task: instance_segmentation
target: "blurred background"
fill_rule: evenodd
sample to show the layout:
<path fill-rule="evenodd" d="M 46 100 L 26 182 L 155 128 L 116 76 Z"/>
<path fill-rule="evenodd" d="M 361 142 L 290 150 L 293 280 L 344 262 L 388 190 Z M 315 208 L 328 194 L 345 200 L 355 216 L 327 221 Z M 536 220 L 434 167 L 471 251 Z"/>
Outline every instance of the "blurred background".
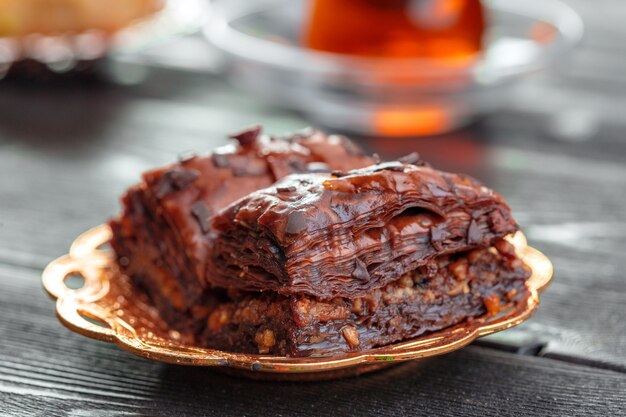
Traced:
<path fill-rule="evenodd" d="M 41 340 L 64 331 L 51 348 L 105 351 L 115 348 L 71 338 L 54 320 L 51 303 L 43 298 L 39 285 L 39 272 L 52 259 L 65 253 L 72 240 L 86 229 L 102 223 L 119 211 L 118 196 L 147 169 L 177 160 L 177 156 L 191 151 L 202 153 L 227 142 L 227 134 L 252 124 L 262 124 L 266 133 L 279 134 L 309 126 L 347 135 L 386 160 L 416 151 L 438 168 L 473 174 L 504 195 L 531 243 L 552 258 L 556 271 L 555 282 L 542 298 L 542 309 L 532 321 L 481 342 L 503 350 L 593 364 L 613 370 L 626 371 L 625 257 L 626 223 L 623 213 L 626 197 L 626 2 L 618 0 L 273 0 L 112 0 L 0 0 L 0 288 L 0 316 L 12 317 L 0 329 L 30 335 L 8 339 L 0 354 L 24 350 L 32 359 L 51 351 Z M 69 365 L 69 359 L 61 355 L 55 359 Z M 77 366 L 91 367 L 88 357 Z"/>

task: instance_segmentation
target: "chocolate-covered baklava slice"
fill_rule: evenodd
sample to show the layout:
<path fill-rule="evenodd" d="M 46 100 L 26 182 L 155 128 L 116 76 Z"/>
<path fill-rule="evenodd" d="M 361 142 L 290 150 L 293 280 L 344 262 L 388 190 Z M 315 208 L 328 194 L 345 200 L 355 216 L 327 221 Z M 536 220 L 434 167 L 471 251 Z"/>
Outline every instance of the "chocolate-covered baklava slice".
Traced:
<path fill-rule="evenodd" d="M 129 189 L 122 199 L 123 209 L 121 215 L 110 222 L 113 235 L 111 243 L 121 270 L 148 292 L 160 310 L 172 318 L 178 313 L 191 314 L 191 308 L 202 304 L 209 298 L 206 260 L 212 246 L 209 239 L 210 218 L 221 209 L 238 199 L 272 184 L 290 173 L 329 171 L 336 169 L 350 169 L 368 166 L 376 161 L 368 156 L 357 146 L 343 136 L 332 135 L 328 136 L 313 130 L 308 130 L 282 137 L 263 136 L 258 126 L 231 136 L 234 142 L 207 155 L 185 157 L 177 163 L 146 172 L 141 183 Z"/>
<path fill-rule="evenodd" d="M 429 263 L 437 256 L 491 246 L 495 242 L 518 228 L 501 196 L 467 176 L 442 172 L 429 167 L 397 162 L 391 162 L 344 173 L 323 173 L 291 175 L 268 188 L 252 193 L 229 206 L 211 220 L 212 243 L 206 277 L 213 285 L 244 290 L 270 290 L 285 294 L 306 294 L 324 299 L 335 297 L 359 297 L 398 279 L 403 275 Z"/>

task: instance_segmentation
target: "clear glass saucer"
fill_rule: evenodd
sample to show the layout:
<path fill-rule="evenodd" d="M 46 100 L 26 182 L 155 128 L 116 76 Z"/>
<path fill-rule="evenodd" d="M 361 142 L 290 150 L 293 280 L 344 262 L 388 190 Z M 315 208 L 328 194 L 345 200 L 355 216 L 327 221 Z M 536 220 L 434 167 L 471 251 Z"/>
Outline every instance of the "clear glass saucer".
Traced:
<path fill-rule="evenodd" d="M 210 43 L 223 52 L 229 63 L 228 72 L 236 84 L 274 104 L 299 111 L 317 123 L 336 129 L 364 134 L 403 136 L 440 133 L 459 127 L 474 117 L 501 105 L 509 88 L 524 76 L 558 62 L 579 42 L 583 33 L 582 21 L 576 12 L 559 0 L 485 0 L 489 26 L 483 51 L 472 63 L 462 67 L 450 67 L 430 59 L 394 59 L 359 57 L 324 52 L 303 48 L 299 43 L 299 32 L 308 11 L 306 0 L 214 0 L 210 18 L 205 25 L 204 33 Z"/>

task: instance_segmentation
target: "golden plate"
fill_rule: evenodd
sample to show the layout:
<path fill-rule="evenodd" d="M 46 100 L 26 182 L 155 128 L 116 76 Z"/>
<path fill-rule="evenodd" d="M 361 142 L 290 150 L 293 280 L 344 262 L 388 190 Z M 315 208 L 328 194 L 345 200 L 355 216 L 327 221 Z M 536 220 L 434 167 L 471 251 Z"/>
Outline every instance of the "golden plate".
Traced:
<path fill-rule="evenodd" d="M 61 322 L 70 329 L 80 334 L 96 339 L 115 343 L 124 349 L 146 358 L 176 364 L 217 367 L 227 371 L 242 373 L 249 377 L 262 378 L 310 380 L 358 374 L 403 361 L 425 358 L 451 352 L 468 344 L 477 338 L 515 326 L 529 318 L 538 307 L 540 293 L 551 281 L 553 270 L 551 262 L 542 253 L 527 245 L 525 237 L 520 232 L 509 238 L 519 255 L 532 270 L 532 275 L 527 284 L 530 291 L 527 299 L 495 317 L 486 316 L 410 340 L 360 352 L 322 357 L 296 358 L 225 352 L 185 344 L 185 336 L 168 328 L 144 297 L 136 292 L 126 276 L 117 269 L 110 250 L 101 248 L 110 238 L 110 229 L 106 226 L 99 226 L 85 233 L 75 240 L 68 254 L 50 263 L 43 273 L 43 286 L 56 301 L 56 312 Z M 75 290 L 68 288 L 64 281 L 71 275 L 80 275 L 84 280 L 84 286 Z"/>

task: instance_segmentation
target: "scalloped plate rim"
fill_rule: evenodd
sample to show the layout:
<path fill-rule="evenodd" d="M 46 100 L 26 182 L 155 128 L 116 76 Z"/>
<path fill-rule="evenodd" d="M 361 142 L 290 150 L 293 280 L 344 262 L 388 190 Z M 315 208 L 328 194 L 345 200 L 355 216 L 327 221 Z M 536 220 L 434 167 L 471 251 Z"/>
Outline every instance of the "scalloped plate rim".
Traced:
<path fill-rule="evenodd" d="M 221 366 L 237 368 L 241 370 L 280 373 L 306 373 L 331 371 L 383 362 L 393 363 L 424 358 L 451 352 L 467 345 L 480 337 L 513 327 L 528 319 L 536 310 L 539 304 L 539 293 L 545 289 L 552 279 L 553 269 L 551 262 L 542 253 L 527 245 L 525 237 L 521 232 L 507 238 L 514 243 L 519 254 L 531 267 L 533 274 L 528 281 L 529 295 L 523 308 L 517 307 L 492 321 L 479 322 L 487 317 L 482 315 L 474 324 L 465 322 L 415 338 L 363 351 L 332 356 L 290 357 L 237 353 L 180 344 L 173 340 L 160 342 L 142 339 L 130 324 L 118 317 L 98 309 L 97 301 L 108 293 L 111 283 L 108 275 L 100 272 L 112 262 L 110 251 L 97 248 L 107 242 L 110 236 L 110 229 L 105 225 L 99 225 L 80 235 L 72 244 L 69 253 L 51 262 L 43 272 L 42 279 L 44 287 L 50 296 L 56 300 L 56 314 L 63 325 L 75 332 L 88 337 L 114 343 L 125 350 L 145 358 L 169 363 L 198 366 Z M 71 290 L 63 284 L 66 275 L 79 272 L 85 279 L 85 285 L 79 290 Z M 82 318 L 80 314 L 88 316 L 107 324 L 108 328 L 95 325 Z"/>

